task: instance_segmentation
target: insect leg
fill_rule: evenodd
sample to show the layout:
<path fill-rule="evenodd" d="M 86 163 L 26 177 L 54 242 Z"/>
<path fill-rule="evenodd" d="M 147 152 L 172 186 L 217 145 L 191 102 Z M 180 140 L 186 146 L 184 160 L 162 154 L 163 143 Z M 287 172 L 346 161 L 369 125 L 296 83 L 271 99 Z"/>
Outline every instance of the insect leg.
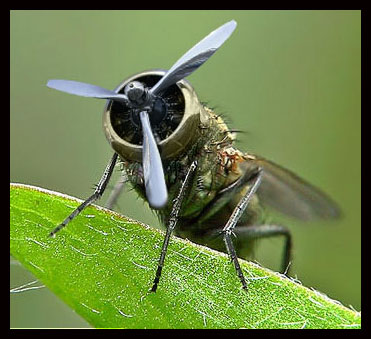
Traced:
<path fill-rule="evenodd" d="M 242 272 L 236 253 L 231 237 L 231 236 L 236 225 L 242 214 L 246 208 L 249 202 L 255 193 L 259 186 L 261 182 L 263 170 L 261 168 L 257 168 L 252 174 L 250 178 L 251 184 L 247 192 L 238 203 L 228 221 L 224 227 L 222 231 L 224 241 L 228 252 L 235 267 L 238 276 L 242 284 L 243 289 L 247 289 L 247 284 Z"/>
<path fill-rule="evenodd" d="M 156 292 L 159 281 L 164 263 L 165 257 L 167 250 L 171 234 L 175 228 L 184 197 L 191 178 L 195 171 L 197 167 L 197 161 L 193 161 L 188 170 L 179 192 L 173 204 L 171 213 L 169 219 L 167 229 L 162 248 L 155 277 L 151 291 Z"/>
<path fill-rule="evenodd" d="M 225 188 L 219 192 L 215 198 L 208 204 L 197 218 L 199 223 L 206 222 L 218 211 L 222 209 L 224 206 L 230 202 L 230 200 L 239 195 L 251 181 L 252 173 L 258 169 L 256 165 L 245 166 L 243 175 L 236 181 Z"/>
<path fill-rule="evenodd" d="M 284 254 L 282 259 L 282 263 L 281 272 L 288 276 L 288 274 L 292 257 L 292 239 L 290 231 L 286 227 L 279 225 L 252 225 L 250 226 L 240 226 L 235 229 L 234 233 L 241 239 L 250 239 L 263 238 L 277 236 L 284 236 L 285 238 Z"/>
<path fill-rule="evenodd" d="M 50 232 L 49 236 L 54 237 L 56 233 L 62 229 L 84 209 L 95 201 L 101 197 L 108 183 L 114 168 L 118 155 L 119 154 L 115 153 L 114 154 L 110 161 L 106 167 L 104 172 L 93 194 L 73 211 L 68 217 L 51 232 Z"/>
<path fill-rule="evenodd" d="M 117 181 L 111 193 L 106 202 L 105 207 L 109 209 L 112 209 L 115 204 L 116 204 L 117 200 L 120 195 L 126 181 L 123 177 L 120 177 Z"/>

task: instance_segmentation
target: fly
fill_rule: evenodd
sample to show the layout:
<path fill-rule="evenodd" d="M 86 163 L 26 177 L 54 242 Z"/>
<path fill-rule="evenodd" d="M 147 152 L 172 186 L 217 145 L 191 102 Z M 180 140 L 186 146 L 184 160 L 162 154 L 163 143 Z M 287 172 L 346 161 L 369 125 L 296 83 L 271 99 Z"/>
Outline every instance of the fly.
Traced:
<path fill-rule="evenodd" d="M 258 238 L 282 236 L 286 239 L 281 269 L 286 273 L 291 261 L 292 240 L 290 232 L 285 226 L 264 223 L 263 206 L 269 206 L 287 215 L 302 220 L 313 220 L 321 218 L 336 218 L 340 213 L 335 204 L 324 194 L 289 171 L 257 155 L 240 151 L 233 146 L 234 135 L 221 118 L 209 108 L 200 103 L 192 87 L 185 79 L 211 57 L 231 35 L 237 25 L 234 19 L 212 32 L 188 51 L 167 71 L 157 69 L 138 73 L 125 80 L 113 91 L 93 85 L 67 80 L 49 80 L 47 86 L 70 94 L 107 100 L 103 115 L 103 129 L 114 152 L 93 194 L 86 200 L 49 234 L 53 237 L 84 209 L 101 197 L 105 190 L 117 161 L 122 162 L 126 180 L 136 191 L 156 212 L 166 231 L 151 291 L 155 292 L 159 283 L 170 238 L 174 234 L 205 245 L 210 239 L 215 239 L 207 245 L 221 251 L 226 249 L 231 258 L 243 288 L 248 288 L 237 257 L 249 254 L 251 242 Z M 108 200 L 108 208 L 112 207 L 122 188 L 122 182 L 118 182 Z"/>

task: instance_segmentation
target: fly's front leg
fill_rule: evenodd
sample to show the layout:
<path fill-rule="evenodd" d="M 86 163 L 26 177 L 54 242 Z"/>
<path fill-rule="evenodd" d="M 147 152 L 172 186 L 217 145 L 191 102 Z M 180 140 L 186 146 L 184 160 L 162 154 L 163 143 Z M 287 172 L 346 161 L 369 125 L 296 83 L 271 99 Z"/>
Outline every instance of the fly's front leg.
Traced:
<path fill-rule="evenodd" d="M 238 276 L 241 282 L 243 289 L 247 289 L 247 284 L 240 266 L 232 240 L 231 236 L 236 225 L 251 199 L 256 192 L 261 182 L 263 172 L 261 168 L 256 168 L 252 174 L 249 181 L 251 182 L 250 186 L 247 192 L 238 203 L 228 221 L 221 232 L 223 235 L 223 239 L 225 243 L 227 250 L 234 265 Z"/>
<path fill-rule="evenodd" d="M 171 235 L 175 227 L 178 220 L 178 216 L 182 206 L 182 203 L 184 199 L 186 191 L 189 185 L 190 180 L 194 173 L 197 167 L 197 161 L 193 161 L 189 168 L 185 178 L 178 194 L 174 201 L 167 227 L 167 229 L 162 248 L 155 277 L 151 291 L 156 292 L 161 275 L 162 270 L 170 238 Z"/>
<path fill-rule="evenodd" d="M 70 215 L 49 234 L 50 237 L 54 237 L 56 233 L 66 226 L 69 222 L 75 218 L 81 211 L 101 197 L 109 181 L 111 176 L 118 157 L 117 153 L 114 154 L 107 166 L 93 194 L 73 211 Z"/>

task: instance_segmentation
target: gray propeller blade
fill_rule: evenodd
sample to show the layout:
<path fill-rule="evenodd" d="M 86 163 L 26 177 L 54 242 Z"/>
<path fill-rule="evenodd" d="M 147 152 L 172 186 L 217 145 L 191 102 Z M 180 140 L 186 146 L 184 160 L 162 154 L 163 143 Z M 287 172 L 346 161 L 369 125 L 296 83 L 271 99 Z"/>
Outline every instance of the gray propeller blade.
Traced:
<path fill-rule="evenodd" d="M 157 95 L 169 86 L 186 77 L 192 73 L 212 56 L 216 51 L 229 37 L 237 26 L 236 22 L 232 20 L 212 32 L 183 55 L 160 80 L 156 84 L 149 92 L 153 95 Z"/>
<path fill-rule="evenodd" d="M 157 209 L 164 207 L 167 202 L 168 196 L 162 163 L 158 148 L 151 129 L 148 113 L 145 110 L 139 113 L 142 126 L 143 136 L 143 143 L 142 162 L 146 192 L 146 196 L 151 207 Z"/>
<path fill-rule="evenodd" d="M 97 86 L 80 82 L 67 80 L 49 80 L 47 84 L 48 87 L 61 91 L 80 96 L 114 100 L 128 102 L 126 95 L 116 93 L 116 92 Z"/>

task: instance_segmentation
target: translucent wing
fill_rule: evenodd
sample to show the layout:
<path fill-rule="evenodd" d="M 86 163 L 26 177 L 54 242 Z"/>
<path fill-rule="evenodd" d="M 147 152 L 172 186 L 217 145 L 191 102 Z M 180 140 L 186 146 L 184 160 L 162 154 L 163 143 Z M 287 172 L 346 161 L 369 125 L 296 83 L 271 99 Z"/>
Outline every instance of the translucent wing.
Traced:
<path fill-rule="evenodd" d="M 306 221 L 328 218 L 336 218 L 340 216 L 340 211 L 337 205 L 328 197 L 325 194 L 290 171 L 272 162 L 262 158 L 257 158 L 251 162 L 263 168 L 263 176 L 262 181 L 257 193 L 262 203 L 270 206 L 280 212 L 295 218 Z"/>

